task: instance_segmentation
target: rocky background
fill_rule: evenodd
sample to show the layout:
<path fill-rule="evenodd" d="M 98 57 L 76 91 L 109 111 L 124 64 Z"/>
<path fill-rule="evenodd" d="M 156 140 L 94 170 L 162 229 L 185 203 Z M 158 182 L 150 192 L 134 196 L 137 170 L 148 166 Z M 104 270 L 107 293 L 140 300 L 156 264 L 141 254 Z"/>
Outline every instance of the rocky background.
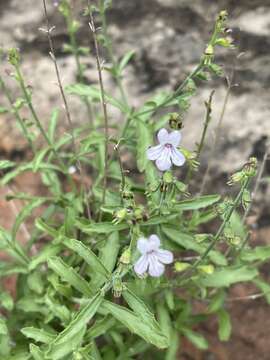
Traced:
<path fill-rule="evenodd" d="M 225 9 L 229 11 L 229 23 L 238 48 L 234 51 L 219 51 L 218 60 L 223 65 L 228 76 L 234 71 L 234 84 L 225 113 L 222 134 L 212 167 L 210 184 L 222 191 L 228 191 L 223 187 L 229 174 L 241 167 L 251 154 L 261 159 L 265 151 L 267 138 L 270 134 L 270 99 L 269 95 L 270 81 L 270 0 L 113 0 L 113 6 L 109 13 L 109 33 L 111 34 L 115 53 L 118 58 L 131 49 L 136 50 L 136 55 L 126 70 L 124 83 L 131 105 L 138 106 L 158 90 L 175 88 L 192 68 L 197 64 L 209 38 L 216 15 L 220 10 Z M 0 0 L 0 46 L 6 49 L 14 45 L 20 49 L 23 59 L 23 69 L 28 82 L 34 91 L 33 99 L 39 114 L 45 123 L 49 118 L 53 107 L 61 107 L 61 101 L 56 83 L 53 65 L 49 56 L 46 36 L 39 30 L 45 23 L 41 0 Z M 216 348 L 216 355 L 210 359 L 269 359 L 269 336 L 263 332 L 262 326 L 256 327 L 254 323 L 268 321 L 266 314 L 268 310 L 262 302 L 259 313 L 247 306 L 235 310 L 236 336 L 228 347 Z M 202 166 L 206 167 L 213 138 L 214 129 L 218 122 L 227 89 L 226 82 L 221 79 L 215 79 L 206 85 L 201 84 L 185 119 L 185 126 L 183 132 L 183 145 L 192 150 L 200 135 L 205 113 L 204 102 L 209 97 L 210 91 L 214 89 L 212 130 L 208 134 L 208 145 L 202 159 Z M 62 78 L 65 85 L 76 82 L 76 66 L 73 58 L 63 52 L 63 44 L 68 41 L 62 16 L 57 12 L 52 0 L 47 0 L 51 24 L 56 26 L 54 33 L 54 41 Z M 1 139 L 0 144 L 0 154 L 5 157 L 25 153 L 26 145 L 17 129 L 13 119 L 5 114 L 0 114 Z M 265 182 L 261 187 L 257 202 L 260 206 L 258 225 L 269 226 L 270 202 L 270 186 Z M 82 46 L 91 44 L 87 23 L 81 16 L 83 1 L 73 0 L 74 12 L 86 25 L 81 27 L 79 39 Z M 83 106 L 74 97 L 69 97 L 74 122 L 86 122 L 86 114 Z M 90 55 L 82 59 L 87 68 L 86 74 L 88 83 L 98 83 L 94 57 Z M 104 73 L 106 90 L 115 94 L 115 86 L 108 74 Z M 16 84 L 5 75 L 14 97 L 19 94 Z M 4 61 L 0 66 L 1 76 L 11 69 Z M 236 318 L 247 315 L 248 323 L 239 324 Z M 262 234 L 265 242 L 270 242 L 269 231 Z M 246 329 L 252 322 L 254 336 Z M 270 165 L 268 160 L 265 175 L 270 174 Z M 191 359 L 209 359 L 198 354 Z M 60 131 L 65 131 L 65 123 L 63 118 Z M 2 94 L 0 94 L 0 106 L 4 101 Z M 237 60 L 237 54 L 244 52 L 242 56 Z"/>

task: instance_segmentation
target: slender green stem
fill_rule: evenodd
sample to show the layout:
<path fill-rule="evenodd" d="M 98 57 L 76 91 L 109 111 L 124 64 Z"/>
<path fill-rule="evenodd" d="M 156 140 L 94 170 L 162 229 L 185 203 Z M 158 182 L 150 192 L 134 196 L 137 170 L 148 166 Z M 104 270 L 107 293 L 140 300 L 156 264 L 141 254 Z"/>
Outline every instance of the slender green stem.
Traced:
<path fill-rule="evenodd" d="M 14 104 L 10 93 L 8 88 L 6 86 L 4 81 L 0 75 L 0 87 L 5 95 L 10 105 L 11 109 L 14 114 L 17 121 L 23 133 L 23 134 L 27 140 L 31 149 L 32 149 L 33 153 L 35 153 L 35 148 L 31 137 L 31 133 L 30 135 L 27 128 L 25 125 L 23 120 L 20 115 L 18 110 Z"/>
<path fill-rule="evenodd" d="M 204 123 L 202 135 L 196 151 L 196 160 L 198 161 L 203 148 L 205 143 L 206 134 L 211 120 L 212 104 L 212 99 L 214 94 L 214 90 L 212 91 L 211 92 L 208 101 L 205 102 L 206 110 L 205 122 Z M 185 182 L 188 184 L 189 183 L 191 178 L 192 178 L 193 171 L 192 167 L 189 167 Z"/>
<path fill-rule="evenodd" d="M 102 70 L 98 42 L 97 37 L 97 33 L 93 16 L 91 6 L 90 0 L 87 1 L 89 16 L 89 26 L 93 36 L 94 42 L 96 60 L 98 72 L 100 89 L 101 91 L 101 104 L 103 111 L 104 120 L 105 136 L 105 155 L 104 153 L 105 159 L 104 169 L 103 184 L 103 188 L 101 206 L 105 205 L 107 188 L 108 172 L 109 165 L 108 158 L 109 135 L 109 128 L 108 119 L 107 106 L 105 97 L 105 93 L 103 81 Z M 100 214 L 101 217 L 101 211 Z"/>
<path fill-rule="evenodd" d="M 73 54 L 75 59 L 77 69 L 77 73 L 78 79 L 80 83 L 85 84 L 84 73 L 84 69 L 82 64 L 81 63 L 78 44 L 72 24 L 73 20 L 71 12 L 71 9 L 69 9 L 68 15 L 64 16 L 66 20 L 67 27 Z M 92 125 L 93 127 L 93 110 L 90 102 L 88 98 L 86 97 L 82 97 L 82 99 L 85 104 L 87 111 L 91 127 Z"/>
<path fill-rule="evenodd" d="M 99 0 L 99 6 L 101 18 L 102 26 L 102 31 L 105 39 L 106 49 L 107 49 L 110 61 L 112 62 L 113 68 L 116 72 L 114 76 L 114 78 L 119 89 L 123 103 L 127 106 L 128 106 L 128 102 L 125 90 L 124 90 L 121 78 L 121 74 L 118 74 L 117 67 L 117 62 L 114 55 L 112 45 L 112 43 L 108 34 L 107 20 L 106 17 L 106 10 L 104 7 L 104 0 Z"/>
<path fill-rule="evenodd" d="M 200 258 L 188 269 L 186 273 L 184 273 L 182 277 L 178 278 L 177 281 L 182 280 L 191 275 L 194 271 L 206 258 L 211 250 L 212 250 L 219 240 L 228 222 L 229 222 L 232 215 L 235 210 L 239 205 L 241 201 L 243 194 L 245 190 L 248 186 L 250 182 L 250 178 L 247 178 L 243 183 L 239 192 L 230 208 L 230 209 L 226 214 L 221 225 L 220 226 L 216 234 L 213 239 Z"/>

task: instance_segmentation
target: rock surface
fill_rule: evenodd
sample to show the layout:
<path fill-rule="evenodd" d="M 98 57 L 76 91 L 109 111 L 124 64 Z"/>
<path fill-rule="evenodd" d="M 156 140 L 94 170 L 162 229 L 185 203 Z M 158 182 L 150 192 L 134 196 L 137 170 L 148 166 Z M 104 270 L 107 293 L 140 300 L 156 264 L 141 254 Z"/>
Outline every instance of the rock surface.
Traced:
<path fill-rule="evenodd" d="M 185 0 L 115 0 L 109 16 L 109 33 L 111 34 L 115 53 L 118 58 L 133 48 L 136 52 L 136 56 L 127 70 L 124 83 L 131 104 L 138 106 L 154 92 L 162 88 L 167 89 L 175 87 L 197 63 L 208 39 L 215 17 L 219 10 L 226 8 L 230 15 L 230 23 L 240 51 L 246 53 L 236 61 L 236 51 L 228 52 L 221 51 L 218 56 L 218 60 L 223 63 L 228 74 L 235 68 L 234 82 L 239 85 L 233 88 L 226 110 L 222 125 L 223 129 L 213 164 L 213 178 L 219 178 L 239 168 L 251 154 L 261 158 L 264 151 L 266 137 L 270 135 L 270 105 L 269 98 L 270 76 L 269 57 L 270 37 L 270 3 L 266 0 L 219 0 L 214 2 L 209 0 L 199 0 L 192 2 Z M 48 46 L 46 38 L 39 28 L 45 25 L 42 3 L 34 0 L 0 0 L 0 45 L 6 49 L 13 45 L 21 49 L 23 60 L 23 68 L 29 83 L 34 91 L 34 101 L 38 111 L 46 122 L 53 107 L 62 105 L 56 83 L 53 65 L 48 55 Z M 200 87 L 185 120 L 184 137 L 184 146 L 191 148 L 200 135 L 204 116 L 204 102 L 208 97 L 212 88 L 216 88 L 213 104 L 213 114 L 212 129 L 209 133 L 209 144 L 213 143 L 213 132 L 220 115 L 226 92 L 226 84 L 221 80 L 214 81 Z M 67 40 L 63 19 L 54 7 L 52 0 L 47 0 L 51 24 L 56 26 L 54 33 L 54 43 L 64 85 L 75 82 L 75 60 L 61 50 L 63 45 Z M 19 148 L 18 134 L 9 119 L 2 115 L 0 125 L 9 140 L 2 140 L 1 148 L 6 143 Z M 74 121 L 85 121 L 86 113 L 83 106 L 70 96 Z M 83 59 L 87 69 L 88 83 L 97 83 L 94 58 L 90 56 Z M 86 20 L 82 19 L 85 24 L 80 31 L 80 43 L 86 46 L 89 42 L 89 35 Z M 106 73 L 106 89 L 114 91 L 115 86 Z M 19 93 L 14 81 L 10 78 L 8 82 L 14 95 Z M 207 148 L 202 159 L 202 165 L 207 166 L 209 152 Z M 83 2 L 76 0 L 74 4 L 74 12 L 81 16 L 77 10 Z M 1 65 L 1 73 L 8 67 L 5 63 Z"/>

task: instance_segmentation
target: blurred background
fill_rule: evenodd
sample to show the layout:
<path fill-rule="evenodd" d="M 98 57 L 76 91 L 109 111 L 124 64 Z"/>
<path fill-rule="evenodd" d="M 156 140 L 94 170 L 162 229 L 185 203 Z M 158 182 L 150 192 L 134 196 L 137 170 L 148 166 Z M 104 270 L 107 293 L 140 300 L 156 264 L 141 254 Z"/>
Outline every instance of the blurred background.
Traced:
<path fill-rule="evenodd" d="M 210 173 L 208 188 L 225 193 L 229 190 L 225 184 L 230 174 L 240 168 L 250 156 L 256 156 L 260 161 L 266 151 L 267 139 L 270 135 L 270 0 L 113 0 L 112 7 L 108 13 L 108 29 L 111 36 L 115 55 L 118 59 L 130 50 L 135 50 L 136 54 L 125 72 L 124 86 L 127 92 L 130 104 L 136 107 L 140 105 L 159 89 L 175 89 L 198 62 L 211 33 L 215 18 L 220 10 L 226 9 L 229 14 L 229 26 L 232 30 L 231 34 L 237 46 L 235 50 L 222 50 L 218 52 L 217 57 L 232 85 L 222 124 L 222 133 Z M 0 0 L 0 46 L 5 50 L 14 46 L 20 49 L 22 56 L 22 67 L 29 85 L 33 91 L 33 100 L 44 123 L 49 119 L 52 109 L 61 105 L 53 64 L 48 54 L 48 45 L 46 36 L 39 30 L 45 23 L 42 1 L 32 0 Z M 237 302 L 231 306 L 234 328 L 232 340 L 227 344 L 220 344 L 215 337 L 216 324 L 210 322 L 204 330 L 212 345 L 209 353 L 199 353 L 185 344 L 180 359 L 221 359 L 240 360 L 269 359 L 270 345 L 270 309 L 263 298 L 255 301 Z M 192 151 L 201 133 L 205 112 L 204 101 L 208 99 L 210 92 L 214 89 L 212 121 L 206 148 L 202 157 L 202 167 L 207 168 L 211 145 L 214 140 L 214 130 L 220 118 L 228 87 L 226 79 L 216 78 L 206 84 L 201 83 L 184 120 L 183 145 Z M 266 163 L 265 179 L 262 183 L 251 216 L 250 222 L 255 230 L 251 240 L 255 243 L 270 243 L 270 161 Z M 68 42 L 64 21 L 53 0 L 47 0 L 51 25 L 57 26 L 53 33 L 57 57 L 64 85 L 76 82 L 76 66 L 73 56 L 64 52 L 63 45 Z M 27 144 L 20 134 L 11 115 L 0 114 L 1 139 L 0 144 L 0 155 L 4 158 L 25 158 L 27 151 Z M 86 19 L 81 15 L 85 1 L 73 0 L 74 15 L 82 22 L 79 34 L 80 45 L 92 46 Z M 97 75 L 94 55 L 90 54 L 82 58 L 82 63 L 86 65 L 86 81 L 90 84 L 97 84 Z M 80 123 L 86 121 L 86 112 L 80 102 L 69 96 L 74 122 Z M 6 62 L 2 61 L 0 70 L 12 92 L 14 99 L 19 93 L 16 85 L 9 75 L 11 68 Z M 117 96 L 116 87 L 109 74 L 104 72 L 106 90 Z M 235 290 L 237 296 L 246 295 L 249 290 L 240 286 Z M 118 121 L 118 115 L 111 112 L 112 121 Z M 59 131 L 65 131 L 65 123 L 63 119 Z M 0 92 L 0 106 L 6 102 Z M 21 180 L 28 184 L 33 181 L 28 178 Z M 265 273 L 269 274 L 270 268 L 266 266 Z M 106 62 L 106 54 L 102 55 Z"/>

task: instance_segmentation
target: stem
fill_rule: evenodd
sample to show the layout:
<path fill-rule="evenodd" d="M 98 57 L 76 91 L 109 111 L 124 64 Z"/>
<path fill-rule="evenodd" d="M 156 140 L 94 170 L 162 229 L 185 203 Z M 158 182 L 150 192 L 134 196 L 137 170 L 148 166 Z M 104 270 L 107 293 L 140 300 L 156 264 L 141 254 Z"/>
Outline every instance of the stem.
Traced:
<path fill-rule="evenodd" d="M 219 119 L 214 138 L 213 146 L 212 146 L 207 167 L 205 173 L 203 177 L 201 188 L 199 194 L 201 196 L 204 192 L 209 173 L 212 167 L 212 164 L 214 156 L 216 151 L 217 145 L 221 135 L 222 125 L 227 106 L 232 87 L 231 82 L 228 78 L 227 80 L 228 86 L 223 105 Z"/>
<path fill-rule="evenodd" d="M 80 83 L 85 84 L 83 67 L 80 60 L 79 51 L 77 42 L 76 37 L 72 28 L 72 21 L 73 21 L 71 13 L 71 7 L 70 9 L 69 14 L 66 18 L 65 16 L 69 36 L 71 45 L 72 47 L 72 52 L 74 56 L 76 64 L 77 69 L 77 73 L 78 79 Z M 89 100 L 85 95 L 82 99 L 86 106 L 89 119 L 91 127 L 92 125 L 93 127 L 93 110 L 91 104 Z"/>
<path fill-rule="evenodd" d="M 41 123 L 35 110 L 32 103 L 31 97 L 29 94 L 25 84 L 24 81 L 19 65 L 15 65 L 15 67 L 17 78 L 18 81 L 24 97 L 34 120 L 36 125 L 40 131 L 43 137 L 53 152 L 56 158 L 59 162 L 61 166 L 63 172 L 66 173 L 66 169 L 65 165 L 62 160 L 59 156 L 55 149 L 53 144 L 49 138 Z"/>
<path fill-rule="evenodd" d="M 15 115 L 15 117 L 23 133 L 23 134 L 27 140 L 31 149 L 32 149 L 33 153 L 35 153 L 35 148 L 33 142 L 31 138 L 31 134 L 28 133 L 28 130 L 24 123 L 24 122 L 19 113 L 19 112 L 14 104 L 10 93 L 7 87 L 6 86 L 4 81 L 0 75 L 0 86 L 8 101 L 12 110 L 12 111 Z"/>
<path fill-rule="evenodd" d="M 196 155 L 196 159 L 194 160 L 198 160 L 202 151 L 205 141 L 206 134 L 211 120 L 212 106 L 212 99 L 215 91 L 213 90 L 210 94 L 208 101 L 205 101 L 206 110 L 206 114 L 205 119 L 203 130 L 201 138 L 197 148 Z M 192 167 L 189 167 L 188 173 L 185 182 L 188 183 L 189 183 L 193 173 L 193 171 Z"/>
<path fill-rule="evenodd" d="M 77 166 L 78 170 L 79 170 L 81 186 L 83 187 L 83 169 L 80 161 L 77 155 L 76 145 L 75 141 L 74 128 L 68 104 L 64 90 L 57 61 L 56 59 L 54 46 L 51 34 L 53 28 L 50 27 L 49 19 L 47 10 L 46 1 L 47 0 L 43 0 L 44 13 L 45 15 L 47 28 L 46 32 L 49 44 L 50 50 L 50 55 L 53 61 L 57 78 L 57 80 L 59 87 L 65 110 L 66 116 L 70 129 L 72 141 L 72 145 L 75 158 L 76 158 Z M 88 200 L 86 197 L 86 205 L 87 209 L 88 217 L 91 218 L 91 213 Z"/>
<path fill-rule="evenodd" d="M 241 201 L 244 190 L 248 187 L 251 178 L 247 178 L 242 185 L 240 190 L 231 207 L 224 218 L 224 219 L 217 232 L 212 241 L 206 249 L 202 256 L 190 267 L 184 275 L 185 279 L 188 275 L 191 275 L 194 271 L 205 259 L 208 255 L 209 253 L 214 247 L 223 233 L 224 230 L 227 223 L 229 222 L 232 215 L 234 211 L 239 205 Z M 184 279 L 183 278 L 183 277 L 179 279 L 178 280 Z"/>
<path fill-rule="evenodd" d="M 101 206 L 105 205 L 106 197 L 107 186 L 108 170 L 108 156 L 109 134 L 109 130 L 108 119 L 107 106 L 105 98 L 105 94 L 103 80 L 101 64 L 100 57 L 99 48 L 98 44 L 97 33 L 91 8 L 90 0 L 87 1 L 89 16 L 89 26 L 93 36 L 95 51 L 96 60 L 98 72 L 100 89 L 101 91 L 101 104 L 103 111 L 104 118 L 105 138 L 105 160 L 104 169 L 103 186 L 102 201 Z"/>
<path fill-rule="evenodd" d="M 106 18 L 106 11 L 104 8 L 103 4 L 103 0 L 99 0 L 99 6 L 101 18 L 102 26 L 102 30 L 104 37 L 106 41 L 106 49 L 107 49 L 110 60 L 112 62 L 114 70 L 116 70 L 117 70 L 117 62 L 114 56 L 112 45 L 110 38 L 108 35 L 107 21 Z M 117 71 L 116 72 L 114 76 L 114 78 L 120 91 L 121 96 L 123 101 L 126 106 L 128 106 L 128 101 L 126 96 L 125 93 L 121 79 L 121 74 L 120 77 Z"/>

